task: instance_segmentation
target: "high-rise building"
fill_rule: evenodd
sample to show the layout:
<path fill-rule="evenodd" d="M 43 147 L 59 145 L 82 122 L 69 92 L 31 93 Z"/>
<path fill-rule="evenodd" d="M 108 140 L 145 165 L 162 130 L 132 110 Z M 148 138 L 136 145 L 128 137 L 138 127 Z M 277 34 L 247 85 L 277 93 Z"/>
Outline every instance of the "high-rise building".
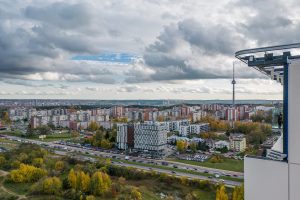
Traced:
<path fill-rule="evenodd" d="M 136 149 L 143 150 L 158 151 L 162 151 L 167 143 L 167 126 L 163 123 L 158 123 L 152 122 L 154 123 L 147 123 L 135 124 L 134 129 L 134 148 Z"/>
<path fill-rule="evenodd" d="M 134 141 L 134 125 L 132 124 L 117 124 L 117 147 L 120 149 L 126 150 L 133 147 Z"/>

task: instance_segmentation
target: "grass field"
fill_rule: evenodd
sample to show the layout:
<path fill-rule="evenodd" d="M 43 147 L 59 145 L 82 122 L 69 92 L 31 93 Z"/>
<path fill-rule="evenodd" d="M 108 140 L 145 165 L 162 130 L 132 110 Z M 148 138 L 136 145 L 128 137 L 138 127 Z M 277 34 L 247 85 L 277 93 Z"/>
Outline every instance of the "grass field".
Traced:
<path fill-rule="evenodd" d="M 244 161 L 242 160 L 238 160 L 226 158 L 223 158 L 224 162 L 220 163 L 212 163 L 209 161 L 201 162 L 184 160 L 174 159 L 167 159 L 171 161 L 179 162 L 192 165 L 201 166 L 210 168 L 214 168 L 219 169 L 233 171 L 239 172 L 243 172 L 244 170 Z"/>
<path fill-rule="evenodd" d="M 185 199 L 185 195 L 188 194 L 192 193 L 199 199 L 211 200 L 215 200 L 215 192 L 210 192 L 185 186 L 181 184 L 175 183 L 166 184 L 158 180 L 150 180 L 128 181 L 127 182 L 131 185 L 133 185 L 140 188 L 139 189 L 143 195 L 143 200 L 157 200 L 161 199 L 160 197 L 160 193 L 162 193 L 165 195 L 171 195 L 176 199 Z"/>

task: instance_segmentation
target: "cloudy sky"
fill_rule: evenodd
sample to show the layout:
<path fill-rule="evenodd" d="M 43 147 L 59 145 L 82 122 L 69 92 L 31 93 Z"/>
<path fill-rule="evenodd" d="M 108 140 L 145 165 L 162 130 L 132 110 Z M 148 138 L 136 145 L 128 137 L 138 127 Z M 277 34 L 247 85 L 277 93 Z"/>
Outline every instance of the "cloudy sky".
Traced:
<path fill-rule="evenodd" d="M 34 0 L 0 0 L 0 98 L 23 98 L 130 99 L 231 99 L 231 88 L 232 64 L 234 60 L 234 52 L 246 48 L 286 43 L 299 42 L 300 28 L 300 2 L 289 0 L 198 0 L 100 0 L 70 0 L 66 1 Z M 282 99 L 282 86 L 240 63 L 236 63 L 237 99 Z"/>

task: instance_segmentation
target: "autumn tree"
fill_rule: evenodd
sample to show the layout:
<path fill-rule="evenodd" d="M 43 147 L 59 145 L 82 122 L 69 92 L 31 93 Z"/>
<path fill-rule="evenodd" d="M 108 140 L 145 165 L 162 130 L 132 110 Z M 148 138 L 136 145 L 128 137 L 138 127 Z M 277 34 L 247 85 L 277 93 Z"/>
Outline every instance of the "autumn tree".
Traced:
<path fill-rule="evenodd" d="M 2 167 L 6 162 L 6 160 L 4 156 L 0 156 L 0 167 Z"/>
<path fill-rule="evenodd" d="M 62 184 L 61 180 L 57 177 L 48 177 L 50 178 L 46 178 L 42 183 L 42 189 L 45 194 L 52 194 L 56 195 L 60 193 L 62 188 Z"/>
<path fill-rule="evenodd" d="M 88 127 L 88 130 L 93 131 L 95 131 L 99 129 L 101 127 L 96 123 L 98 122 L 92 121 L 91 121 Z"/>
<path fill-rule="evenodd" d="M 32 164 L 36 167 L 42 167 L 44 163 L 44 162 L 43 158 L 34 158 L 32 162 Z"/>
<path fill-rule="evenodd" d="M 38 180 L 44 176 L 47 175 L 47 171 L 43 169 L 32 166 L 33 165 L 20 164 L 20 165 L 19 169 L 13 170 L 10 173 L 10 179 L 14 182 L 18 183 L 27 182 L 34 182 Z"/>
<path fill-rule="evenodd" d="M 216 193 L 216 200 L 228 200 L 228 197 L 225 186 L 224 185 L 220 185 L 217 190 Z"/>
<path fill-rule="evenodd" d="M 142 195 L 138 190 L 136 187 L 133 187 L 130 194 L 130 199 L 135 200 L 142 200 Z"/>
<path fill-rule="evenodd" d="M 193 153 L 195 153 L 197 149 L 197 143 L 195 142 L 191 142 L 190 144 L 190 148 Z"/>
<path fill-rule="evenodd" d="M 60 172 L 64 170 L 65 165 L 63 161 L 57 161 L 55 164 L 55 169 L 56 171 L 60 171 Z"/>
<path fill-rule="evenodd" d="M 182 140 L 178 140 L 180 141 L 177 141 L 176 145 L 177 149 L 180 153 L 185 151 L 186 149 L 186 142 Z"/>
<path fill-rule="evenodd" d="M 92 195 L 90 195 L 86 197 L 86 200 L 96 200 L 96 198 Z"/>
<path fill-rule="evenodd" d="M 94 195 L 98 196 L 102 195 L 110 189 L 111 185 L 111 180 L 109 176 L 105 173 L 101 172 L 98 171 L 93 174 L 91 181 L 91 191 Z"/>
<path fill-rule="evenodd" d="M 90 177 L 88 173 L 86 174 L 82 171 L 78 172 L 77 173 L 77 188 L 81 188 L 79 189 L 83 192 L 88 192 L 90 187 Z"/>
<path fill-rule="evenodd" d="M 71 169 L 68 175 L 68 181 L 71 187 L 76 190 L 77 186 L 77 177 L 74 170 L 72 169 Z"/>
<path fill-rule="evenodd" d="M 9 115 L 7 111 L 4 111 L 2 114 L 2 122 L 3 120 L 4 124 L 9 125 L 11 124 L 11 119 L 10 121 Z"/>
<path fill-rule="evenodd" d="M 232 200 L 244 200 L 244 185 L 240 185 L 242 186 L 236 186 L 234 189 L 232 196 Z"/>

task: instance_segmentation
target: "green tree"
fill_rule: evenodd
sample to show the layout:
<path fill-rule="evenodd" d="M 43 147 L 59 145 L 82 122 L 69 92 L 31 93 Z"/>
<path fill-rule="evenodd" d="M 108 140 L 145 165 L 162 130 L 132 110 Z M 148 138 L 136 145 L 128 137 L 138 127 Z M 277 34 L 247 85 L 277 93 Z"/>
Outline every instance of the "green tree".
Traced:
<path fill-rule="evenodd" d="M 197 149 L 197 143 L 196 142 L 192 142 L 191 144 L 190 142 L 190 148 L 193 153 L 195 153 Z"/>

